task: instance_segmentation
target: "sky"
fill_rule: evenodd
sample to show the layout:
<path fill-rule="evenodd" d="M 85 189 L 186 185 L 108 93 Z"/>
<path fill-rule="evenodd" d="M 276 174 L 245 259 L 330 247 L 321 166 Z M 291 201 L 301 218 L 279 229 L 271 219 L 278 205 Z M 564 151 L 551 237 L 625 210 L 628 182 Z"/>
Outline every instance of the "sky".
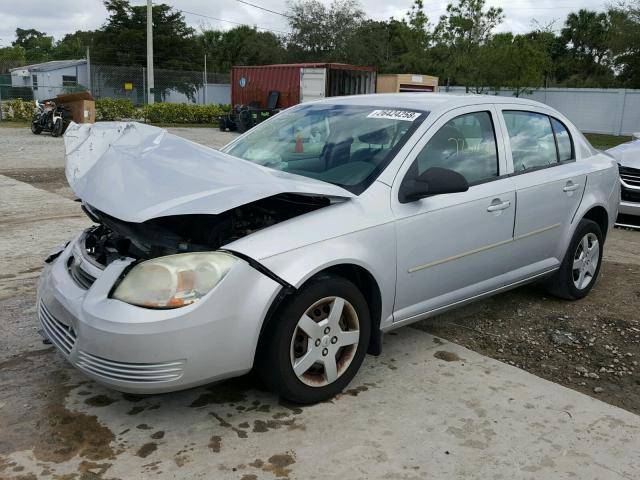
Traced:
<path fill-rule="evenodd" d="M 65 0 L 56 2 L 39 0 L 0 0 L 0 47 L 9 45 L 15 39 L 15 28 L 34 28 L 54 36 L 56 40 L 79 29 L 92 30 L 100 27 L 105 21 L 107 15 L 101 0 Z M 288 31 L 286 18 L 233 0 L 167 0 L 163 2 L 183 11 L 187 23 L 198 30 L 205 28 L 228 29 L 234 26 L 234 22 L 252 25 L 261 28 L 282 32 Z M 487 5 L 503 7 L 506 19 L 498 30 L 520 33 L 530 30 L 535 19 L 542 25 L 552 24 L 556 30 L 560 29 L 568 13 L 584 8 L 603 11 L 607 2 L 603 0 L 487 0 Z M 359 0 L 369 18 L 380 20 L 392 17 L 401 18 L 412 5 L 413 0 Z M 451 0 L 425 0 L 425 10 L 431 22 L 435 23 L 441 14 L 445 13 L 446 5 Z M 251 3 L 279 12 L 286 12 L 286 0 L 247 0 Z M 131 0 L 132 5 L 146 4 L 145 0 Z M 320 0 L 328 5 L 331 0 Z"/>

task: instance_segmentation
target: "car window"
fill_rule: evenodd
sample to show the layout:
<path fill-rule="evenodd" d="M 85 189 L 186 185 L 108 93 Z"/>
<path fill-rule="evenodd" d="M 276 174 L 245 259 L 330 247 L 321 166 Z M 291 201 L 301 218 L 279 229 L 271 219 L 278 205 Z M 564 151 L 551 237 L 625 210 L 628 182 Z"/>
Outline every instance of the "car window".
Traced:
<path fill-rule="evenodd" d="M 429 168 L 440 167 L 453 170 L 463 175 L 469 184 L 474 184 L 498 177 L 498 159 L 495 135 L 490 113 L 484 111 L 461 115 L 451 120 L 438 130 L 418 155 L 415 161 L 418 170 L 413 169 L 414 174 L 420 175 Z"/>
<path fill-rule="evenodd" d="M 563 124 L 558 120 L 552 117 L 550 117 L 556 140 L 558 149 L 559 162 L 571 160 L 574 158 L 573 151 L 572 140 L 568 131 L 564 124 Z"/>
<path fill-rule="evenodd" d="M 514 168 L 514 172 L 516 173 L 547 166 L 557 164 L 558 158 L 554 136 L 549 117 L 543 114 L 523 111 L 504 111 L 503 114 L 509 135 Z"/>
<path fill-rule="evenodd" d="M 398 108 L 387 109 L 374 106 L 348 105 L 319 103 L 302 105 L 288 109 L 252 129 L 243 137 L 222 150 L 226 153 L 263 166 L 336 184 L 358 195 L 371 184 L 428 114 L 428 112 Z"/>

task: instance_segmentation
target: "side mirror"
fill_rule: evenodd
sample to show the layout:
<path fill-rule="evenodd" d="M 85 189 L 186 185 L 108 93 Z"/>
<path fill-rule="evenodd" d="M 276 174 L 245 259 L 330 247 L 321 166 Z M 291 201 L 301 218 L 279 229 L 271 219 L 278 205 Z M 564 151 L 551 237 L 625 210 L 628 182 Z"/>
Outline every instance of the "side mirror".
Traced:
<path fill-rule="evenodd" d="M 459 173 L 449 169 L 437 167 L 433 167 L 428 169 L 415 179 L 405 179 L 400 188 L 399 193 L 399 199 L 400 203 L 408 203 L 430 196 L 451 193 L 464 192 L 468 190 L 469 186 L 464 176 Z"/>

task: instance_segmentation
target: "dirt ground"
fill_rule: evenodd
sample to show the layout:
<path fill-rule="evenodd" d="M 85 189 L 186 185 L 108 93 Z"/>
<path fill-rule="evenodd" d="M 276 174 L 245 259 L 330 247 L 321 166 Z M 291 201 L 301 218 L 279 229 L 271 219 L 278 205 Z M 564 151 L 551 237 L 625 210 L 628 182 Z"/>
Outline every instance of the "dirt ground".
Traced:
<path fill-rule="evenodd" d="M 550 297 L 541 285 L 527 286 L 466 307 L 431 320 L 418 323 L 415 327 L 473 350 L 635 413 L 640 414 L 640 284 L 640 266 L 604 261 L 596 286 L 586 298 L 573 303 Z M 640 232 L 634 232 L 637 237 L 640 246 Z"/>

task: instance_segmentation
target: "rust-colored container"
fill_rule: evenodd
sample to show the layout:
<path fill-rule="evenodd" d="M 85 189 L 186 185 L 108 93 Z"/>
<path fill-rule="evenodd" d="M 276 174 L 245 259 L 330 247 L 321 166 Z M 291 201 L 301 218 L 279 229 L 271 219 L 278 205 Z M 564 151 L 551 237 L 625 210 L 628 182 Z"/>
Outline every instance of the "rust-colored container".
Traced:
<path fill-rule="evenodd" d="M 374 67 L 355 66 L 346 64 L 326 63 L 303 63 L 299 64 L 284 64 L 253 66 L 234 66 L 231 73 L 232 91 L 232 105 L 242 104 L 247 105 L 255 101 L 259 107 L 266 108 L 269 92 L 274 91 L 280 92 L 277 108 L 286 108 L 302 102 L 332 96 L 375 93 L 376 89 L 376 71 Z"/>

